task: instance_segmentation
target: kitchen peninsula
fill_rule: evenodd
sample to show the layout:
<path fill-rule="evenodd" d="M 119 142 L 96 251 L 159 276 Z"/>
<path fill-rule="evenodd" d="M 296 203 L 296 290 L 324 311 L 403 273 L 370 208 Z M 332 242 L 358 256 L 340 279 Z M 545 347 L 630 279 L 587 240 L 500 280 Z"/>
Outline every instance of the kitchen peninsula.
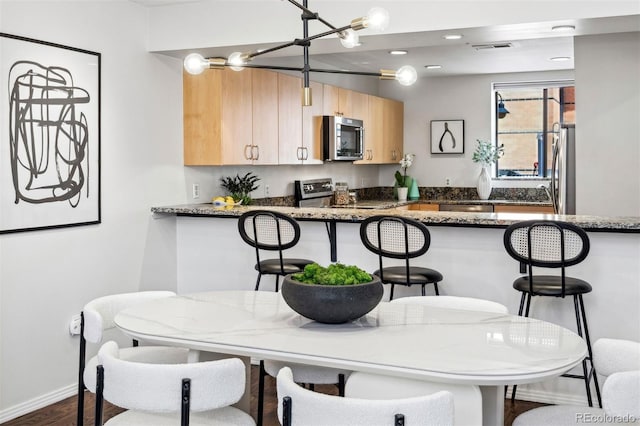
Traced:
<path fill-rule="evenodd" d="M 359 222 L 369 216 L 379 214 L 401 215 L 418 219 L 427 225 L 431 234 L 431 245 L 428 252 L 415 260 L 415 264 L 437 268 L 445 276 L 439 287 L 441 294 L 483 298 L 504 304 L 515 314 L 519 305 L 519 293 L 512 288 L 512 282 L 520 275 L 519 265 L 508 256 L 503 245 L 504 228 L 516 221 L 538 218 L 566 220 L 587 229 L 591 244 L 590 254 L 584 262 L 571 268 L 571 275 L 588 279 L 594 289 L 585 298 L 592 341 L 605 337 L 640 340 L 640 313 L 637 308 L 640 304 L 640 217 L 559 216 L 536 214 L 441 212 L 399 210 L 397 205 L 387 209 L 325 208 L 305 208 L 260 206 L 217 208 L 211 204 L 191 204 L 152 208 L 153 224 L 161 238 L 157 243 L 164 250 L 162 267 L 166 274 L 176 275 L 177 292 L 181 294 L 217 290 L 252 290 L 255 284 L 255 250 L 240 239 L 236 218 L 249 209 L 269 209 L 289 214 L 299 221 L 301 228 L 301 239 L 295 247 L 287 251 L 288 256 L 313 259 L 325 265 L 331 262 L 330 230 L 334 227 L 337 262 L 355 264 L 370 272 L 378 268 L 378 258 L 362 246 L 359 233 Z M 561 378 L 518 387 L 520 397 L 543 402 L 558 402 L 585 403 L 583 383 L 576 380 Z M 533 299 L 532 316 L 575 330 L 575 319 L 565 304 L 572 304 L 570 299 Z M 396 288 L 396 297 L 419 295 L 419 288 Z M 262 291 L 273 291 L 273 280 L 263 280 Z M 389 299 L 386 287 L 384 300 Z"/>

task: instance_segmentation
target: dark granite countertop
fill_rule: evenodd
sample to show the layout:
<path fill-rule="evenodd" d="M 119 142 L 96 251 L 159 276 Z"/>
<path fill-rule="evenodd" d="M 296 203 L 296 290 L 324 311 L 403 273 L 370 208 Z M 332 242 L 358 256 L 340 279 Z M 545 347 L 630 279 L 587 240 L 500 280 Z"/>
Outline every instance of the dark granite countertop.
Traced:
<path fill-rule="evenodd" d="M 388 214 L 400 215 L 418 220 L 428 225 L 441 226 L 483 227 L 504 228 L 515 222 L 533 219 L 542 219 L 559 220 L 573 223 L 589 231 L 618 232 L 640 233 L 640 217 L 610 217 L 579 215 L 565 215 L 522 213 L 484 213 L 401 210 L 389 210 L 406 204 L 396 202 L 385 204 L 383 209 L 346 207 L 338 208 L 304 208 L 273 206 L 253 206 L 217 207 L 212 204 L 190 204 L 151 208 L 152 213 L 200 217 L 237 217 L 249 210 L 264 209 L 282 212 L 300 220 L 317 221 L 358 222 L 373 215 Z"/>

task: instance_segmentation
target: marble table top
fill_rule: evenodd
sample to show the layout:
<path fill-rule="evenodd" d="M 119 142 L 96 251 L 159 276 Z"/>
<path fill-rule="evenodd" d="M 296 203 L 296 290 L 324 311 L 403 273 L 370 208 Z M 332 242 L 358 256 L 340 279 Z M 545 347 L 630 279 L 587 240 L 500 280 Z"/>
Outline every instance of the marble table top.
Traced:
<path fill-rule="evenodd" d="M 290 309 L 279 293 L 246 291 L 216 291 L 160 299 L 124 310 L 115 317 L 116 325 L 131 336 L 155 343 L 183 346 L 198 350 L 347 369 L 451 383 L 483 385 L 488 386 L 534 382 L 557 376 L 573 367 L 585 357 L 587 350 L 583 339 L 568 329 L 539 320 L 511 315 L 426 307 L 415 305 L 382 302 L 369 314 L 350 323 L 335 325 L 323 324 L 304 318 Z"/>
<path fill-rule="evenodd" d="M 619 232 L 640 233 L 640 217 L 613 217 L 578 215 L 563 215 L 528 213 L 492 213 L 428 211 L 406 210 L 400 210 L 392 207 L 383 209 L 357 208 L 316 208 L 310 207 L 304 208 L 273 206 L 252 206 L 218 207 L 210 203 L 155 207 L 151 208 L 152 213 L 161 214 L 213 217 L 237 217 L 249 210 L 263 209 L 282 212 L 299 220 L 324 221 L 359 222 L 373 215 L 400 215 L 418 220 L 428 225 L 505 228 L 513 223 L 525 220 L 557 220 L 573 223 L 588 231 Z"/>

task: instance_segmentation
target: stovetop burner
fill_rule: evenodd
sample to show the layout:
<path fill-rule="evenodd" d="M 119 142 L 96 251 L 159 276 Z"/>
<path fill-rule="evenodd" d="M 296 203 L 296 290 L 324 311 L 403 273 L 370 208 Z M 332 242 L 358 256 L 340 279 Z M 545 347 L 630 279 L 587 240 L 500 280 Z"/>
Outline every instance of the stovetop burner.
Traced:
<path fill-rule="evenodd" d="M 327 207 L 331 205 L 333 194 L 333 187 L 332 178 L 319 178 L 321 179 L 301 180 L 297 180 L 294 182 L 296 206 L 299 207 Z"/>

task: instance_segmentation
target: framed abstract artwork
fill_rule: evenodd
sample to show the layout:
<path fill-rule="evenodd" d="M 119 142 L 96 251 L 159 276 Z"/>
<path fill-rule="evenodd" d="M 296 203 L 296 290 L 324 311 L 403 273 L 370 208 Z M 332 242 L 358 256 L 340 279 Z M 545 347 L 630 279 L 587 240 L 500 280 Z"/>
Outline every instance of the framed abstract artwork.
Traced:
<path fill-rule="evenodd" d="M 0 33 L 0 233 L 5 233 L 94 224 L 101 222 L 100 143 L 100 87 L 101 57 L 99 53 L 8 34 Z"/>
<path fill-rule="evenodd" d="M 460 154 L 464 153 L 464 120 L 456 119 L 452 120 L 433 120 L 430 122 L 431 148 L 431 154 Z"/>

